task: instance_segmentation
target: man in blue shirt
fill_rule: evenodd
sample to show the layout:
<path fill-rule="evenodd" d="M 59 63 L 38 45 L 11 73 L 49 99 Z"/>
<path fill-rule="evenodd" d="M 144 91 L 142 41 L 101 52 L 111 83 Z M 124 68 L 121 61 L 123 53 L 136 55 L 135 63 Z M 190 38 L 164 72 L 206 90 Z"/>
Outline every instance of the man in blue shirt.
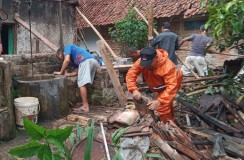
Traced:
<path fill-rule="evenodd" d="M 74 67 L 75 67 L 75 71 L 71 73 L 65 73 L 65 76 L 74 76 L 78 75 L 77 83 L 79 88 L 80 88 L 80 92 L 83 104 L 83 105 L 76 109 L 77 112 L 83 111 L 88 112 L 89 110 L 89 106 L 87 98 L 87 91 L 86 86 L 88 83 L 92 84 L 95 76 L 96 71 L 99 66 L 98 62 L 97 62 L 92 54 L 85 50 L 75 45 L 72 44 L 66 45 L 64 49 L 62 48 L 57 51 L 57 57 L 63 61 L 62 67 L 61 67 L 60 71 L 52 73 L 55 75 L 62 75 L 69 64 L 71 62 Z"/>

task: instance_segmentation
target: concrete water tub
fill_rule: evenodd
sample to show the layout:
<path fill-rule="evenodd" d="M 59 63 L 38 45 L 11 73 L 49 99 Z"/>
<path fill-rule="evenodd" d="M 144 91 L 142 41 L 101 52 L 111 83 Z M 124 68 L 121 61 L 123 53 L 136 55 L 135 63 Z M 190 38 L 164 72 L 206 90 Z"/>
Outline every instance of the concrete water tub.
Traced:
<path fill-rule="evenodd" d="M 67 81 L 64 76 L 60 76 L 56 77 L 52 75 L 40 75 L 42 76 L 26 77 L 16 78 L 16 89 L 18 93 L 19 93 L 21 97 L 37 97 L 39 101 L 40 107 L 40 111 L 38 115 L 38 121 L 42 121 L 40 122 L 51 120 L 58 119 L 62 118 L 66 116 L 70 113 L 70 109 L 68 104 L 67 85 Z"/>

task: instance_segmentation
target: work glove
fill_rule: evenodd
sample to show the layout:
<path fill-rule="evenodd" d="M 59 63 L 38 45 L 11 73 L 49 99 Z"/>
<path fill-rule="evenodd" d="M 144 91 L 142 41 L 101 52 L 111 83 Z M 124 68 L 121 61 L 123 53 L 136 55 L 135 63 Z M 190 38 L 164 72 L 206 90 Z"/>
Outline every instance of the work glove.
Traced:
<path fill-rule="evenodd" d="M 147 105 L 150 110 L 154 110 L 158 108 L 161 104 L 158 100 L 152 100 L 154 101 L 150 101 Z"/>
<path fill-rule="evenodd" d="M 140 100 L 142 98 L 142 94 L 137 90 L 134 90 L 133 93 L 133 98 L 137 100 Z"/>

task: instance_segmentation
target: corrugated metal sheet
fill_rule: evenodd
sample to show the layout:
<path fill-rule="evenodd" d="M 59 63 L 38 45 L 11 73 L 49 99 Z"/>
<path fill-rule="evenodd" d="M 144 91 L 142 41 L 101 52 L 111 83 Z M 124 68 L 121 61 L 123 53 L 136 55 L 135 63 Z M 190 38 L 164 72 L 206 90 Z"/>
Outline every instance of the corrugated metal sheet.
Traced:
<path fill-rule="evenodd" d="M 98 26 L 103 25 L 112 24 L 121 19 L 125 17 L 129 10 L 132 6 L 136 6 L 144 15 L 147 15 L 147 9 L 150 2 L 153 6 L 154 18 L 167 17 L 171 17 L 171 16 L 183 14 L 185 18 L 192 16 L 192 15 L 201 14 L 202 10 L 200 6 L 200 0 L 152 0 L 152 2 L 148 0 L 79 0 L 79 8 L 84 15 L 90 20 L 93 25 Z M 82 28 L 89 27 L 87 23 L 76 13 L 77 21 L 77 27 Z"/>

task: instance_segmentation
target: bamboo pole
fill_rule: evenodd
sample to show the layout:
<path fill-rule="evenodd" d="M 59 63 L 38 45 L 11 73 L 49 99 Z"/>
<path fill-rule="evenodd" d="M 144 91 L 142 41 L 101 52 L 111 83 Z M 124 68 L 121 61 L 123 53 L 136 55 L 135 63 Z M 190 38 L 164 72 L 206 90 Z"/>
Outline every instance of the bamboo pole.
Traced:
<path fill-rule="evenodd" d="M 101 40 L 102 40 L 109 51 L 114 58 L 117 58 L 117 56 L 113 51 L 109 45 L 102 36 L 93 25 L 87 18 L 84 14 L 82 14 L 80 10 L 79 10 L 77 6 L 76 9 L 79 14 L 89 25 L 94 31 Z"/>

